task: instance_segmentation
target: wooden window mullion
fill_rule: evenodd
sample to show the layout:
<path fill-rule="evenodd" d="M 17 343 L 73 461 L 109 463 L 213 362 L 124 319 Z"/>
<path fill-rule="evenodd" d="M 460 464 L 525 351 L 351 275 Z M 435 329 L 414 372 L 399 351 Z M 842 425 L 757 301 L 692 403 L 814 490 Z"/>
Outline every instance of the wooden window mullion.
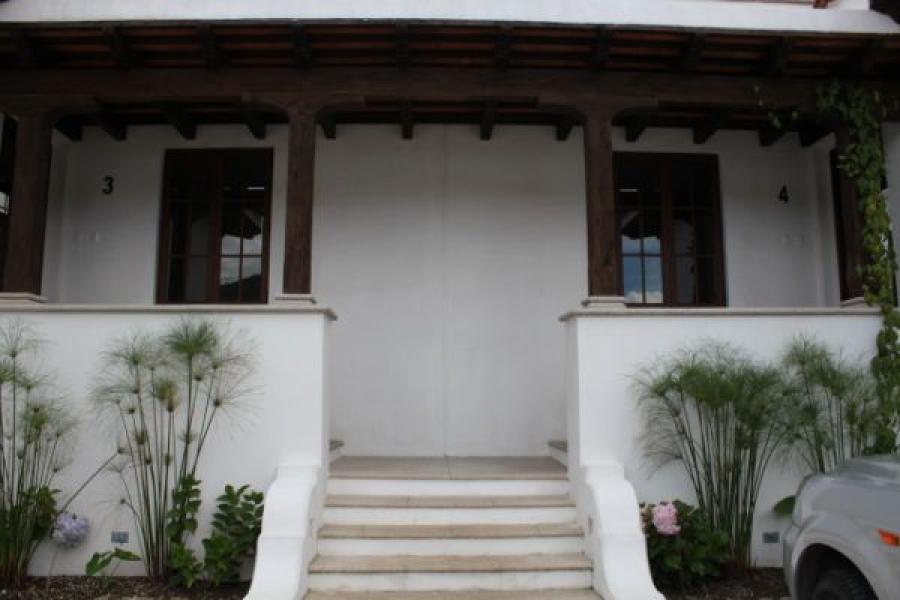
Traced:
<path fill-rule="evenodd" d="M 671 157 L 660 155 L 659 165 L 660 171 L 660 183 L 661 237 L 660 252 L 662 264 L 663 290 L 663 304 L 667 306 L 675 304 L 676 293 L 674 249 L 674 229 L 672 187 L 672 162 Z"/>

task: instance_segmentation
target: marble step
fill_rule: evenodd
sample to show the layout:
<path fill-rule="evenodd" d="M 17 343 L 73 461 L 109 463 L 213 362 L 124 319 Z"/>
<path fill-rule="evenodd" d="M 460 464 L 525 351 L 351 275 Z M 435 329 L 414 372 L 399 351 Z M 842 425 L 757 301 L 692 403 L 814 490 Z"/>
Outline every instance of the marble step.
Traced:
<path fill-rule="evenodd" d="M 339 591 L 381 591 L 402 590 L 406 591 L 509 590 L 586 589 L 591 586 L 591 561 L 582 553 L 558 554 L 445 556 L 393 555 L 385 556 L 317 556 L 310 565 L 310 589 L 316 591 L 328 590 Z"/>
<path fill-rule="evenodd" d="M 469 590 L 456 592 L 448 591 L 405 592 L 401 591 L 381 592 L 311 592 L 306 596 L 306 600 L 601 600 L 600 596 L 591 590 L 552 590 L 530 591 L 523 590 L 513 591 L 484 591 Z"/>
<path fill-rule="evenodd" d="M 395 496 L 408 495 L 467 496 L 534 495 L 569 495 L 571 488 L 569 480 L 557 479 L 544 480 L 538 479 L 512 480 L 507 479 L 491 480 L 404 479 L 330 478 L 327 483 L 327 493 L 334 495 L 390 495 Z"/>
<path fill-rule="evenodd" d="M 421 496 L 355 495 L 329 495 L 325 502 L 325 507 L 386 508 L 441 508 L 464 509 L 503 508 L 569 507 L 575 507 L 575 502 L 565 495 L 527 495 L 515 496 L 511 495 L 491 496 Z"/>
<path fill-rule="evenodd" d="M 583 530 L 577 522 L 563 523 L 513 524 L 486 526 L 480 525 L 324 525 L 319 532 L 319 539 L 485 539 L 583 536 Z"/>

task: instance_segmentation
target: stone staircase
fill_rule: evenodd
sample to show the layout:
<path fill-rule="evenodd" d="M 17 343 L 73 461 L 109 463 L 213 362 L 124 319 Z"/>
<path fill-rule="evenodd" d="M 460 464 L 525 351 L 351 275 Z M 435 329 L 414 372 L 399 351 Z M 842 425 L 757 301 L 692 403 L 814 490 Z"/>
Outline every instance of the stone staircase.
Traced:
<path fill-rule="evenodd" d="M 363 468 L 342 468 L 341 461 L 354 461 L 350 458 L 341 458 L 333 466 L 318 544 L 318 554 L 310 566 L 308 600 L 405 599 L 539 599 L 598 600 L 592 589 L 592 564 L 584 553 L 584 534 L 579 526 L 564 469 L 546 462 L 547 469 L 517 469 L 513 458 L 492 469 L 490 459 L 463 459 L 457 472 L 430 469 L 412 461 L 408 470 L 398 466 Z"/>

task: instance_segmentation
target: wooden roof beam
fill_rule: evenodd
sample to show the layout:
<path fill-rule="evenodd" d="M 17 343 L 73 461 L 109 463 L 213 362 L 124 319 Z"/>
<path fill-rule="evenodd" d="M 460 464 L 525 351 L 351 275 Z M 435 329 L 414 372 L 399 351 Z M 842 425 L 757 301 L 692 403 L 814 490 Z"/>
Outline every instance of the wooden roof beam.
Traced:
<path fill-rule="evenodd" d="M 26 31 L 22 29 L 12 29 L 10 33 L 17 57 L 18 62 L 21 66 L 28 67 L 34 67 L 51 62 L 47 53 L 40 50 L 37 45 Z"/>
<path fill-rule="evenodd" d="M 495 102 L 489 102 L 485 104 L 482 115 L 480 126 L 480 140 L 487 141 L 492 138 L 494 128 L 496 120 L 497 106 Z"/>
<path fill-rule="evenodd" d="M 197 124 L 183 108 L 173 103 L 166 102 L 159 105 L 159 108 L 166 120 L 179 134 L 183 138 L 187 140 L 192 140 L 196 138 L 197 128 Z"/>
<path fill-rule="evenodd" d="M 99 127 L 111 137 L 114 141 L 124 141 L 127 137 L 127 126 L 122 119 L 105 108 L 101 108 L 94 117 L 95 121 Z"/>
<path fill-rule="evenodd" d="M 313 61 L 311 48 L 308 35 L 305 29 L 302 25 L 297 25 L 292 28 L 293 36 L 293 49 L 294 63 L 299 67 L 308 67 L 312 65 Z"/>
<path fill-rule="evenodd" d="M 512 42 L 512 33 L 510 27 L 503 27 L 498 34 L 495 61 L 497 68 L 504 69 L 508 67 L 510 62 Z"/>
<path fill-rule="evenodd" d="M 632 143 L 637 142 L 649 125 L 646 120 L 642 117 L 635 115 L 627 118 L 624 123 L 626 141 Z"/>
<path fill-rule="evenodd" d="M 397 29 L 396 40 L 396 58 L 398 65 L 402 68 L 408 67 L 410 62 L 409 39 L 409 33 L 407 25 L 399 25 Z"/>
<path fill-rule="evenodd" d="M 404 102 L 401 106 L 400 117 L 402 138 L 406 140 L 410 140 L 413 138 L 414 128 L 414 120 L 413 111 L 410 103 Z"/>
<path fill-rule="evenodd" d="M 697 33 L 691 35 L 689 43 L 679 59 L 678 69 L 683 72 L 688 72 L 693 71 L 696 67 L 705 45 L 706 39 L 704 35 Z"/>
<path fill-rule="evenodd" d="M 139 61 L 136 54 L 129 46 L 121 32 L 120 28 L 116 26 L 108 26 L 103 28 L 103 33 L 112 55 L 116 60 L 118 64 L 124 67 L 133 67 L 139 65 Z"/>
<path fill-rule="evenodd" d="M 832 131 L 829 127 L 816 123 L 803 123 L 798 130 L 801 146 L 804 147 L 810 147 L 825 137 L 832 133 Z"/>
<path fill-rule="evenodd" d="M 319 120 L 323 133 L 327 139 L 336 139 L 337 125 L 333 114 L 329 112 L 325 112 L 319 118 Z"/>
<path fill-rule="evenodd" d="M 227 62 L 226 58 L 210 25 L 200 25 L 197 30 L 199 35 L 207 66 L 214 69 L 226 66 Z"/>
<path fill-rule="evenodd" d="M 872 75 L 877 57 L 883 51 L 884 41 L 883 37 L 869 40 L 861 51 L 857 53 L 849 66 L 850 75 L 858 77 L 867 77 Z"/>
<path fill-rule="evenodd" d="M 609 58 L 611 36 L 611 32 L 608 28 L 602 27 L 597 32 L 592 52 L 591 59 L 592 64 L 596 67 L 601 68 L 605 66 Z"/>
<path fill-rule="evenodd" d="M 693 128 L 693 140 L 694 144 L 701 145 L 707 143 L 718 130 L 722 128 L 730 116 L 730 111 L 726 109 L 720 109 L 712 112 L 704 121 Z"/>
<path fill-rule="evenodd" d="M 788 63 L 793 44 L 790 38 L 783 38 L 770 50 L 768 59 L 762 69 L 762 74 L 773 77 L 782 76 Z"/>

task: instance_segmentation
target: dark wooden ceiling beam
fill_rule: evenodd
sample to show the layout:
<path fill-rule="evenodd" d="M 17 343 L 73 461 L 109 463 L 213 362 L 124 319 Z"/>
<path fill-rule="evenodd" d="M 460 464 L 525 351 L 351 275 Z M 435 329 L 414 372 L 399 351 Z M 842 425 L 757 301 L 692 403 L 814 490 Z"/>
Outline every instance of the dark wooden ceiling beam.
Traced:
<path fill-rule="evenodd" d="M 498 69 L 505 69 L 509 66 L 512 52 L 512 30 L 508 27 L 502 27 L 497 35 L 495 62 Z"/>
<path fill-rule="evenodd" d="M 267 125 L 263 115 L 259 112 L 254 110 L 250 107 L 244 106 L 239 106 L 238 109 L 243 122 L 255 139 L 264 140 L 267 134 Z"/>
<path fill-rule="evenodd" d="M 402 138 L 410 141 L 413 137 L 414 129 L 414 117 L 412 107 L 409 102 L 402 103 L 400 112 L 401 130 Z"/>
<path fill-rule="evenodd" d="M 868 77 L 872 75 L 878 55 L 883 51 L 884 43 L 884 39 L 880 38 L 867 41 L 863 48 L 851 62 L 849 66 L 850 75 L 857 77 Z"/>
<path fill-rule="evenodd" d="M 480 140 L 487 141 L 492 138 L 494 127 L 496 122 L 497 110 L 497 106 L 495 102 L 487 102 L 484 106 L 481 119 L 480 128 Z"/>
<path fill-rule="evenodd" d="M 95 121 L 100 128 L 115 141 L 124 141 L 127 137 L 127 126 L 123 119 L 116 115 L 106 108 L 101 108 L 94 116 Z"/>
<path fill-rule="evenodd" d="M 174 103 L 166 102 L 162 102 L 158 106 L 165 119 L 179 134 L 183 138 L 187 140 L 195 140 L 197 132 L 197 125 L 194 119 L 180 106 Z"/>
<path fill-rule="evenodd" d="M 83 123 L 75 117 L 63 117 L 56 122 L 55 127 L 59 132 L 72 142 L 77 142 L 83 140 Z"/>
<path fill-rule="evenodd" d="M 220 46 L 215 34 L 210 25 L 201 25 L 197 29 L 206 63 L 209 68 L 216 69 L 221 68 L 227 65 L 227 61 L 225 55 Z"/>
<path fill-rule="evenodd" d="M 396 38 L 396 60 L 399 67 L 404 68 L 409 67 L 410 61 L 409 36 L 409 31 L 407 25 L 399 25 L 397 29 Z"/>
<path fill-rule="evenodd" d="M 599 68 L 603 68 L 609 60 L 611 36 L 611 31 L 607 28 L 601 27 L 597 32 L 595 37 L 591 55 L 591 62 L 594 67 Z"/>
<path fill-rule="evenodd" d="M 719 129 L 723 127 L 731 115 L 731 111 L 727 109 L 716 109 L 700 123 L 693 128 L 693 143 L 697 145 L 702 145 L 708 142 Z"/>
<path fill-rule="evenodd" d="M 103 33 L 112 55 L 121 66 L 128 68 L 137 66 L 140 62 L 135 52 L 132 50 L 122 34 L 120 27 L 114 26 L 107 26 L 103 28 Z"/>
<path fill-rule="evenodd" d="M 326 139 L 336 140 L 337 124 L 333 113 L 326 112 L 319 116 L 319 122 Z"/>
<path fill-rule="evenodd" d="M 787 128 L 783 127 L 775 127 L 770 124 L 758 130 L 758 137 L 760 145 L 764 147 L 769 147 L 775 144 L 785 136 L 788 132 Z"/>
<path fill-rule="evenodd" d="M 706 42 L 706 38 L 703 34 L 695 33 L 692 34 L 688 43 L 679 60 L 677 67 L 678 71 L 687 72 L 694 71 L 705 46 Z"/>
<path fill-rule="evenodd" d="M 311 47 L 308 35 L 303 25 L 295 25 L 292 29 L 293 51 L 294 63 L 299 67 L 310 67 L 313 63 L 313 59 Z"/>
<path fill-rule="evenodd" d="M 770 50 L 769 55 L 761 71 L 763 75 L 771 77 L 779 77 L 783 75 L 789 61 L 793 45 L 793 41 L 786 37 L 779 40 L 774 47 Z"/>
<path fill-rule="evenodd" d="M 25 67 L 37 67 L 49 63 L 48 55 L 40 50 L 27 31 L 20 29 L 12 29 L 10 33 L 15 49 L 18 64 Z"/>

